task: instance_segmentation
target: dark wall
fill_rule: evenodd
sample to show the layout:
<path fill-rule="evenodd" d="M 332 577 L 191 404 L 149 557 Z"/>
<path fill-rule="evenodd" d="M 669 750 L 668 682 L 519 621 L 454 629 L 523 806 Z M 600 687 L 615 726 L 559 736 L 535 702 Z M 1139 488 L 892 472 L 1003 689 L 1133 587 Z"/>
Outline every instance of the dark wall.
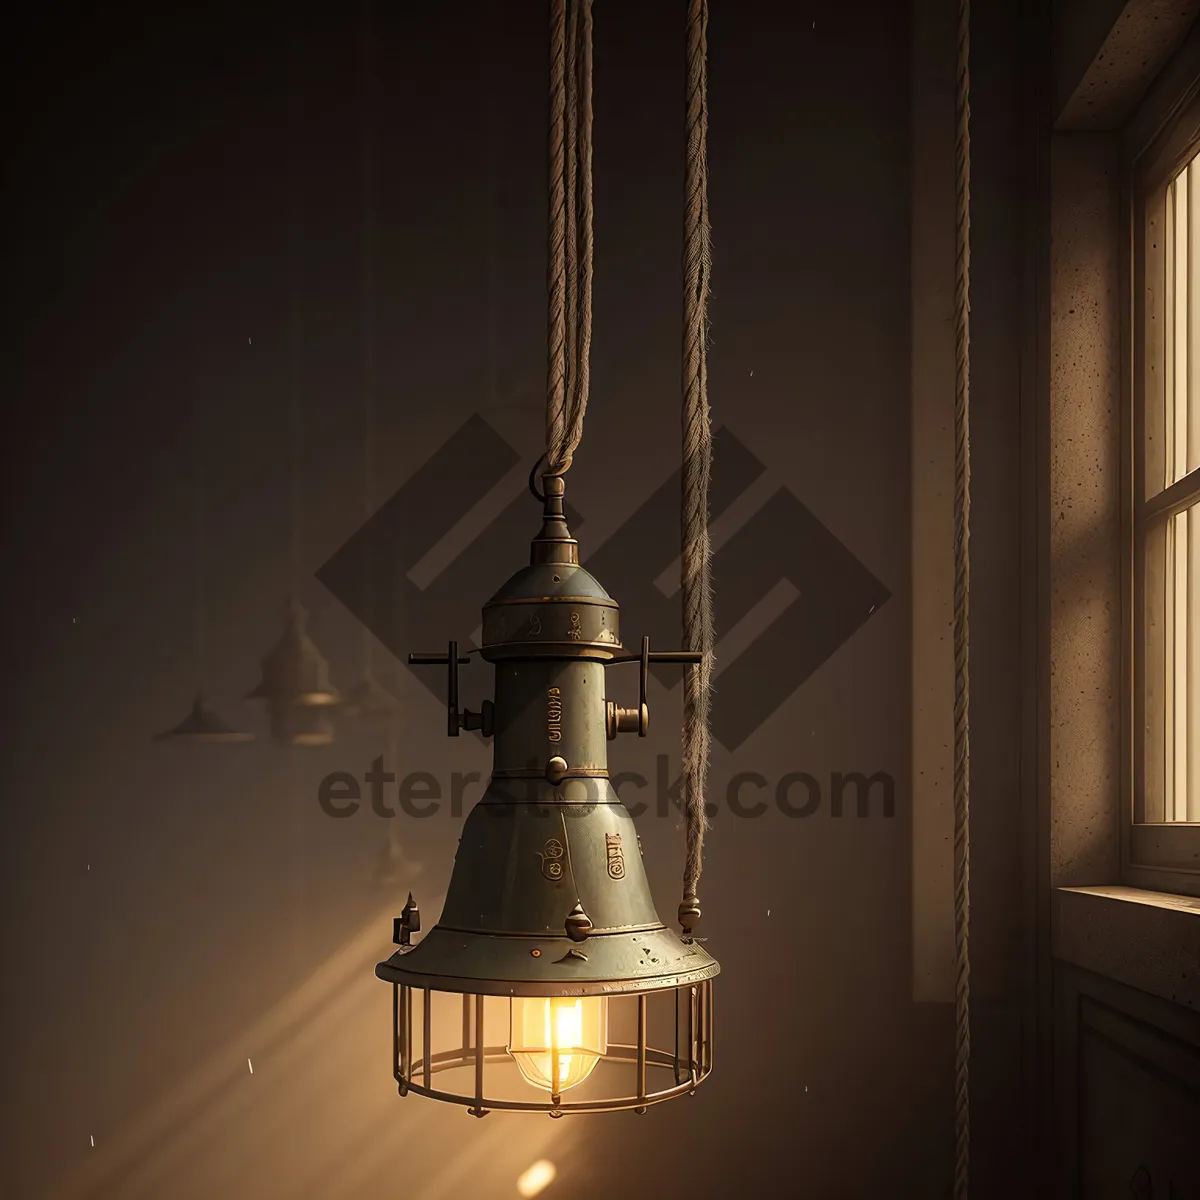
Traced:
<path fill-rule="evenodd" d="M 287 754 L 269 743 L 192 752 L 149 742 L 183 715 L 195 684 L 192 464 L 199 435 L 207 468 L 207 687 L 229 717 L 262 726 L 238 698 L 253 686 L 291 580 L 289 395 L 301 409 L 301 592 L 340 685 L 363 671 L 361 627 L 312 575 L 363 521 L 363 378 L 375 372 L 374 504 L 382 503 L 477 411 L 524 456 L 490 503 L 516 498 L 540 443 L 544 348 L 545 36 L 542 6 L 400 6 L 375 17 L 377 84 L 365 96 L 360 13 L 261 6 L 46 16 L 13 44 L 24 114 L 11 141 L 14 418 L 6 463 L 10 607 L 6 624 L 5 1049 L 8 1103 L 0 1181 L 16 1195 L 52 1195 L 67 1176 L 102 1195 L 368 1195 L 401 1177 L 410 1195 L 512 1195 L 516 1173 L 542 1152 L 560 1164 L 552 1194 L 609 1194 L 614 1136 L 631 1195 L 945 1195 L 952 1167 L 950 1011 L 911 1003 L 909 707 L 909 27 L 905 6 L 885 2 L 796 8 L 755 3 L 715 7 L 710 29 L 711 195 L 715 256 L 710 392 L 716 418 L 885 588 L 887 600 L 736 748 L 715 753 L 717 790 L 737 772 L 888 772 L 896 782 L 894 814 L 717 816 L 702 889 L 709 946 L 720 960 L 718 1071 L 696 1098 L 634 1116 L 529 1125 L 497 1114 L 481 1125 L 398 1098 L 389 1075 L 388 998 L 369 965 L 390 950 L 385 911 L 416 889 L 431 924 L 453 859 L 460 817 L 329 820 L 315 799 L 320 778 L 385 755 L 403 771 L 487 770 L 484 746 L 444 743 L 437 701 L 377 644 L 371 652 L 406 704 L 397 733 L 344 726 L 334 748 Z M 1023 894 L 1020 441 L 1023 156 L 1018 27 L 1000 4 L 982 7 L 978 79 L 978 554 L 979 822 L 979 1171 L 1008 1195 L 1032 956 L 1026 913 L 1005 898 Z M 681 6 L 596 6 L 596 307 L 591 412 L 571 486 L 586 556 L 620 528 L 677 464 L 683 45 Z M 640 822 L 661 914 L 674 915 L 683 836 L 670 817 Z M 677 762 L 678 695 L 656 687 L 655 733 L 646 747 L 615 746 L 612 762 L 654 778 L 659 753 Z M 280 1006 L 297 984 L 360 953 L 362 968 L 294 1024 Z M 379 137 L 371 291 L 365 286 L 362 144 L 370 123 Z M 471 635 L 407 613 L 413 649 Z M 446 1171 L 487 1136 L 500 1157 L 456 1184 Z M 717 563 L 718 622 L 731 628 L 737 583 Z M 606 582 L 617 597 L 644 583 L 643 563 Z M 815 568 L 792 585 L 819 597 L 830 579 Z M 522 566 L 528 529 L 497 562 Z M 481 605 L 499 579 L 470 577 Z M 627 606 L 628 637 L 651 618 Z"/>
<path fill-rule="evenodd" d="M 971 444 L 971 884 L 972 1190 L 998 1195 L 1051 1194 L 1046 1144 L 1049 1046 L 1048 907 L 1048 689 L 1046 536 L 1051 518 L 1048 503 L 1048 328 L 1050 41 L 1049 7 L 1037 0 L 1014 5 L 972 5 L 971 118 Z"/>

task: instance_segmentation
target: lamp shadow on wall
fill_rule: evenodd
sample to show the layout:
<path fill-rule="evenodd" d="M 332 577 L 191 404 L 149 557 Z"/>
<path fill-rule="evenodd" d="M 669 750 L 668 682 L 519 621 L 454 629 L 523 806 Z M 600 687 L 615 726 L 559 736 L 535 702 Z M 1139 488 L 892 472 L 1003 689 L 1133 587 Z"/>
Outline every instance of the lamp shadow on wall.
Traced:
<path fill-rule="evenodd" d="M 410 1098 L 399 1102 L 391 1075 L 391 992 L 376 980 L 373 965 L 387 954 L 393 913 L 390 905 L 312 972 L 303 983 L 172 1090 L 150 1106 L 109 1145 L 98 1144 L 83 1169 L 54 1193 L 68 1200 L 171 1196 L 175 1200 L 274 1198 L 389 1194 L 402 1178 L 405 1195 L 418 1200 L 443 1200 L 468 1193 L 479 1200 L 528 1194 L 531 1165 L 560 1162 L 575 1151 L 578 1125 L 495 1115 L 465 1136 L 463 1110 Z M 547 1184 L 553 1172 L 540 1167 Z"/>

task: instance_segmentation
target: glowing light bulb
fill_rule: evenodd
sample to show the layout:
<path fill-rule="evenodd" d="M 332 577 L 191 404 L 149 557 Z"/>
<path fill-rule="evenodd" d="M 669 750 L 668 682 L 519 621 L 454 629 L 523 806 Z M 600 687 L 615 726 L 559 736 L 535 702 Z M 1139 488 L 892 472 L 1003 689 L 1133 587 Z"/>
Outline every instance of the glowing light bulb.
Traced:
<path fill-rule="evenodd" d="M 511 1008 L 511 1026 L 508 1050 L 526 1081 L 533 1086 L 557 1095 L 587 1079 L 607 1050 L 608 1000 L 604 997 L 574 997 L 570 998 L 513 998 Z"/>

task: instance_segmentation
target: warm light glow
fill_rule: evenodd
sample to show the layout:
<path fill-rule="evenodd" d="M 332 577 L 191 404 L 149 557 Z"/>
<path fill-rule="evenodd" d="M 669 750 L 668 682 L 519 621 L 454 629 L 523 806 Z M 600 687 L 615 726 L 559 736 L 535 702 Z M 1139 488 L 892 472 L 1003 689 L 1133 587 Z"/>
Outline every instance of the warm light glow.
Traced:
<path fill-rule="evenodd" d="M 511 1006 L 511 1029 L 509 1051 L 527 1082 L 556 1096 L 586 1079 L 607 1050 L 608 1000 L 603 997 L 574 997 L 570 998 L 513 998 Z"/>
<path fill-rule="evenodd" d="M 557 1170 L 553 1163 L 547 1160 L 539 1160 L 533 1164 L 522 1174 L 518 1180 L 517 1186 L 520 1196 L 527 1198 L 535 1197 L 553 1182 L 557 1174 Z"/>

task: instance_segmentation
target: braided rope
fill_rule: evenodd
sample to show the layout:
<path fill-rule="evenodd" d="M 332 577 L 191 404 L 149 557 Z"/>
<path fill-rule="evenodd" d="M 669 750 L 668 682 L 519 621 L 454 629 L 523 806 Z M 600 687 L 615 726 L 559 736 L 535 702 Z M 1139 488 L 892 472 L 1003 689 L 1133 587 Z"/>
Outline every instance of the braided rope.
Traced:
<path fill-rule="evenodd" d="M 550 317 L 546 460 L 548 472 L 561 475 L 568 469 L 581 440 L 589 390 L 592 313 L 593 233 L 592 136 L 592 0 L 574 0 L 568 16 L 566 0 L 552 0 L 551 10 L 550 261 L 549 275 Z"/>
<path fill-rule="evenodd" d="M 686 682 L 682 747 L 681 799 L 686 825 L 686 857 L 680 922 L 687 937 L 700 915 L 697 889 L 702 867 L 704 835 L 709 825 L 705 803 L 710 747 L 710 704 L 714 655 L 709 524 L 709 491 L 712 451 L 711 419 L 707 396 L 707 306 L 710 286 L 711 254 L 707 188 L 707 34 L 708 8 L 706 0 L 689 0 L 687 43 L 687 74 L 683 337 L 683 438 L 681 575 L 684 649 L 702 651 L 703 660 L 689 671 Z"/>
<path fill-rule="evenodd" d="M 579 163 L 578 228 L 578 250 L 577 255 L 578 291 L 576 361 L 573 383 L 574 390 L 567 442 L 568 455 L 573 454 L 581 441 L 583 421 L 589 398 L 592 321 L 594 237 L 593 229 L 594 211 L 592 172 L 592 137 L 593 115 L 592 90 L 593 62 L 592 0 L 582 0 L 577 58 L 579 76 L 577 105 L 578 119 L 577 151 Z"/>
<path fill-rule="evenodd" d="M 549 246 L 547 286 L 549 294 L 546 439 L 549 450 L 562 444 L 565 433 L 565 324 L 566 280 L 565 276 L 566 204 L 564 172 L 566 104 L 565 85 L 566 26 L 566 0 L 550 0 L 550 110 L 549 133 Z"/>
<path fill-rule="evenodd" d="M 969 561 L 970 488 L 970 247 L 970 1 L 959 0 L 956 99 L 956 277 L 955 284 L 956 384 L 955 407 L 954 659 L 955 667 L 954 718 L 954 895 L 956 982 L 955 993 L 955 1117 L 956 1151 L 954 1181 L 954 1200 L 967 1200 L 969 1187 L 970 1100 L 969 1095 L 970 1037 L 970 968 L 969 945 L 970 903 Z"/>
<path fill-rule="evenodd" d="M 683 400 L 682 579 L 684 646 L 704 653 L 702 661 L 688 674 L 684 710 L 682 795 L 687 831 L 687 848 L 680 922 L 688 936 L 700 914 L 696 896 L 708 821 L 705 804 L 710 742 L 709 717 L 713 661 L 711 554 L 708 527 L 712 440 L 707 391 L 707 308 L 711 262 L 707 188 L 707 2 L 690 0 L 687 47 L 687 154 L 685 190 Z M 592 0 L 575 0 L 568 19 L 567 0 L 551 0 L 550 57 L 550 124 L 549 333 L 546 466 L 549 473 L 562 474 L 569 468 L 580 441 L 589 392 L 593 270 L 592 101 Z"/>
<path fill-rule="evenodd" d="M 565 397 L 563 441 L 555 447 L 555 466 L 561 468 L 567 466 L 566 441 L 575 399 L 574 392 L 578 364 L 577 347 L 579 308 L 578 247 L 578 199 L 579 177 L 578 162 L 579 86 L 578 71 L 579 5 L 568 0 L 565 75 L 564 168 L 565 226 L 564 253 L 564 279 L 565 295 L 564 318 Z"/>

